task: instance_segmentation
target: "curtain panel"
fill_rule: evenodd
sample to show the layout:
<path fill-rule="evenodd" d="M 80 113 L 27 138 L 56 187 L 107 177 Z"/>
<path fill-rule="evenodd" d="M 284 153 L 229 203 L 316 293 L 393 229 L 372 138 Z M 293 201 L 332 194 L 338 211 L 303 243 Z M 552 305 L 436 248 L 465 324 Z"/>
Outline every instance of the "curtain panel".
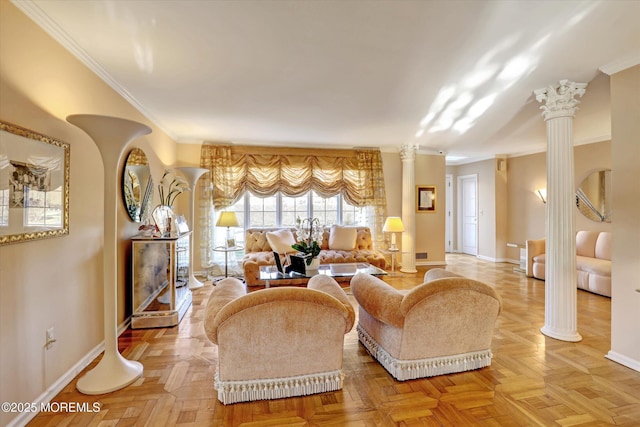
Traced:
<path fill-rule="evenodd" d="M 355 206 L 367 208 L 367 224 L 371 229 L 374 243 L 383 242 L 382 228 L 386 211 L 386 198 L 380 151 L 371 149 L 353 150 L 336 150 L 314 149 L 311 155 L 308 149 L 273 147 L 244 146 L 204 143 L 201 150 L 201 167 L 209 169 L 210 173 L 201 178 L 207 189 L 202 192 L 203 200 L 217 211 L 232 205 L 247 191 L 263 197 L 274 195 L 278 192 L 291 197 L 300 196 L 312 190 L 324 197 L 330 197 L 342 194 L 346 201 Z M 212 220 L 210 214 L 201 211 L 201 219 L 203 223 Z"/>

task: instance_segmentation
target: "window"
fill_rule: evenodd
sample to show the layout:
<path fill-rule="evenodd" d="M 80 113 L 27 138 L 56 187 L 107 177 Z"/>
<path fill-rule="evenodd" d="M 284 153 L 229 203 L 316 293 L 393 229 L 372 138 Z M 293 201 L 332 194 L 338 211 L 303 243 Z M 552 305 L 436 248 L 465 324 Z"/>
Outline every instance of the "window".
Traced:
<path fill-rule="evenodd" d="M 298 217 L 307 219 L 309 210 L 309 195 L 294 197 L 282 196 L 280 197 L 281 201 L 281 219 L 280 224 L 284 227 L 293 227 L 296 225 L 296 221 Z"/>
<path fill-rule="evenodd" d="M 9 189 L 0 190 L 0 226 L 5 227 L 9 226 Z"/>
<path fill-rule="evenodd" d="M 60 227 L 62 224 L 62 187 L 52 191 L 42 191 L 29 187 L 25 187 L 25 215 L 24 222 L 25 226 L 34 227 L 40 226 L 47 227 Z"/>
<path fill-rule="evenodd" d="M 363 208 L 358 207 L 348 204 L 341 195 L 325 198 L 313 192 L 302 196 L 291 197 L 278 194 L 267 197 L 260 197 L 248 192 L 227 210 L 236 212 L 239 223 L 246 228 L 255 227 L 295 227 L 297 218 L 317 217 L 323 225 L 341 224 L 346 225 L 360 225 L 364 224 Z"/>

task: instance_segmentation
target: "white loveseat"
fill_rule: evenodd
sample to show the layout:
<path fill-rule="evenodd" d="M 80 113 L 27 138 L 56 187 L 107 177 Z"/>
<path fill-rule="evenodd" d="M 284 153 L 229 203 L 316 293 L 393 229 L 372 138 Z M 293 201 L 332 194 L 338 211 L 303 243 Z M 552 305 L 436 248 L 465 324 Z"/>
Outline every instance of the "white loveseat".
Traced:
<path fill-rule="evenodd" d="M 611 254 L 612 240 L 610 232 L 587 231 L 578 231 L 576 235 L 576 250 L 577 288 L 605 296 L 611 297 Z M 526 240 L 527 264 L 526 275 L 532 277 L 543 280 L 545 279 L 545 239 L 538 240 Z"/>

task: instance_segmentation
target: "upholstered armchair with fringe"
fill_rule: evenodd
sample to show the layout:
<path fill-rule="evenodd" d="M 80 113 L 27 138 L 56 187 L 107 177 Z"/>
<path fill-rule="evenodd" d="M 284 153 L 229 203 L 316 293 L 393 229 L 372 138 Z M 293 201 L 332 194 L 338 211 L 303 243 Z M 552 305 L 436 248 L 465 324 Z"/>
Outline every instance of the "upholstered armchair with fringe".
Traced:
<path fill-rule="evenodd" d="M 443 269 L 433 269 L 426 273 L 424 283 L 406 292 L 396 290 L 378 278 L 362 273 L 357 274 L 351 281 L 351 290 L 360 307 L 357 330 L 360 341 L 374 358 L 394 377 L 401 381 L 482 368 L 491 364 L 492 353 L 490 348 L 496 319 L 501 311 L 501 298 L 490 285 L 456 275 Z"/>
<path fill-rule="evenodd" d="M 207 337 L 218 346 L 218 362 L 214 385 L 218 393 L 218 399 L 224 404 L 246 401 L 272 399 L 326 392 L 341 389 L 344 375 L 342 370 L 344 335 L 352 329 L 355 319 L 355 312 L 344 291 L 330 276 L 318 275 L 309 280 L 307 288 L 293 287 L 268 288 L 246 294 L 246 285 L 234 278 L 228 278 L 218 282 L 210 297 L 206 307 L 204 324 Z"/>

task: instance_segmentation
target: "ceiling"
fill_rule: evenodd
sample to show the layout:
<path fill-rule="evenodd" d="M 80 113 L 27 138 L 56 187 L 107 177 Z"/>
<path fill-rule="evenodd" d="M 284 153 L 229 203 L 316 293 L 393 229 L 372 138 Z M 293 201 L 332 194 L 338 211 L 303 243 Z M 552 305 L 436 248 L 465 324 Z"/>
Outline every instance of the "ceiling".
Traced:
<path fill-rule="evenodd" d="M 449 165 L 499 155 L 517 155 L 546 149 L 545 125 L 532 90 L 555 84 L 562 79 L 590 84 L 576 114 L 574 136 L 577 144 L 610 139 L 609 78 L 601 69 L 617 71 L 640 62 L 640 1 L 486 1 L 476 0 L 318 1 L 272 0 L 216 1 L 21 0 L 13 2 L 176 141 L 190 143 L 209 141 L 310 147 L 378 147 L 388 152 L 404 144 L 417 144 L 423 152 L 446 153 Z"/>

